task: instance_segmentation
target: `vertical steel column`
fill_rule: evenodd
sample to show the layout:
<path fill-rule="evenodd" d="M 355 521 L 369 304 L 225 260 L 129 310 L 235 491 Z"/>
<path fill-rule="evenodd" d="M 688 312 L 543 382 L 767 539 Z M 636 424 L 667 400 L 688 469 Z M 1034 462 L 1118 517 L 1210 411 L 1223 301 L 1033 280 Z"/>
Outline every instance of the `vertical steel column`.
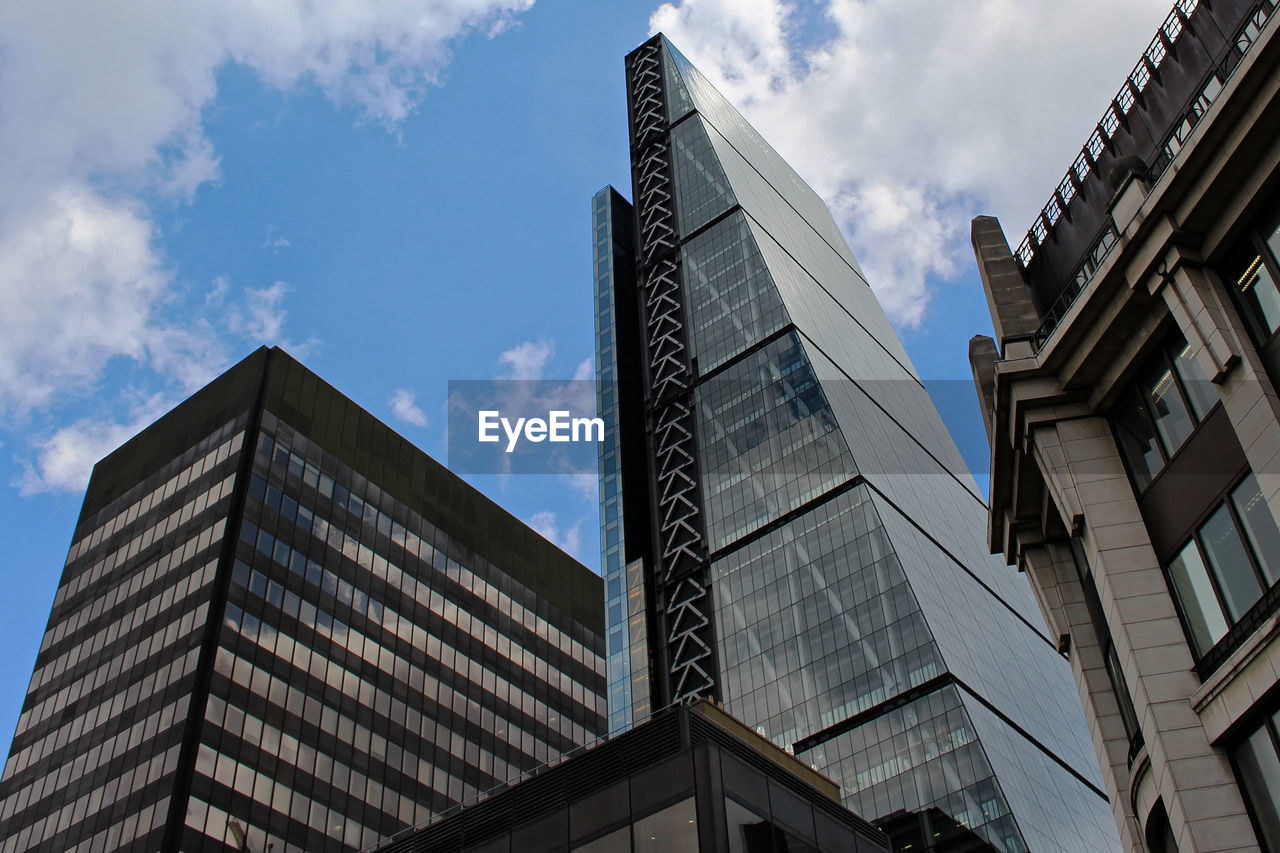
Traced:
<path fill-rule="evenodd" d="M 656 498 L 657 567 L 653 581 L 664 647 L 658 655 L 663 700 L 674 703 L 718 698 L 713 647 L 712 601 L 709 592 L 709 568 L 698 485 L 692 373 L 687 342 L 674 201 L 674 184 L 665 92 L 661 38 L 655 38 L 629 56 L 628 73 L 632 163 L 639 227 L 638 278 L 645 329 L 646 422 L 651 442 L 650 475 Z"/>

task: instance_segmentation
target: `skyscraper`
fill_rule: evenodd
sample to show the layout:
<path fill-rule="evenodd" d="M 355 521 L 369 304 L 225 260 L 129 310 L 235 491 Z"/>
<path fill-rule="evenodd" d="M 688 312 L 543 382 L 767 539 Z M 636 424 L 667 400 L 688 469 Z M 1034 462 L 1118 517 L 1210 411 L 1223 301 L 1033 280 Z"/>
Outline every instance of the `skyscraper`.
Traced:
<path fill-rule="evenodd" d="M 1026 582 L 987 554 L 985 505 L 916 373 L 823 202 L 667 40 L 658 35 L 626 57 L 634 213 L 608 188 L 595 198 L 597 309 L 615 317 L 597 327 L 601 371 L 601 407 L 614 440 L 603 449 L 602 473 L 618 475 L 620 486 L 603 489 L 602 522 L 610 600 L 645 600 L 643 626 L 616 607 L 606 617 L 613 719 L 626 718 L 624 685 L 647 681 L 653 707 L 706 696 L 840 782 L 845 805 L 866 818 L 934 807 L 1004 851 L 1095 851 L 1116 847 L 1115 831 L 1069 669 L 1045 631 Z M 626 671 L 638 628 L 650 638 L 647 674 Z"/>
<path fill-rule="evenodd" d="M 91 479 L 0 787 L 0 851 L 206 850 L 345 851 L 361 849 L 603 734 L 602 585 L 597 577 L 365 412 L 278 348 L 253 354 L 100 462 Z"/>

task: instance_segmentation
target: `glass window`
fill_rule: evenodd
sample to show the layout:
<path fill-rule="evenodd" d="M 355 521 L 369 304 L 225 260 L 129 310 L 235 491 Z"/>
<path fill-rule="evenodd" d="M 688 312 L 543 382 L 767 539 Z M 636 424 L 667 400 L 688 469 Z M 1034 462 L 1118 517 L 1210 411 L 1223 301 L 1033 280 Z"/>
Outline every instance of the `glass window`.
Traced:
<path fill-rule="evenodd" d="M 1225 636 L 1231 625 L 1243 618 L 1274 582 L 1280 555 L 1280 532 L 1252 474 L 1245 477 L 1197 530 L 1192 539 L 1170 563 L 1167 570 L 1195 650 L 1201 657 Z"/>
<path fill-rule="evenodd" d="M 573 853 L 630 853 L 631 849 L 630 836 L 630 827 L 625 827 L 602 837 L 573 848 Z"/>
<path fill-rule="evenodd" d="M 1139 380 L 1148 408 L 1163 441 L 1166 452 L 1171 456 L 1194 431 L 1194 424 L 1175 381 L 1171 367 L 1161 360 L 1150 366 Z"/>
<path fill-rule="evenodd" d="M 1280 756 L 1277 752 L 1273 728 L 1276 723 L 1274 718 L 1261 726 L 1231 752 L 1251 811 L 1262 836 L 1261 840 L 1269 851 L 1280 851 Z"/>
<path fill-rule="evenodd" d="M 1170 343 L 1169 353 L 1197 420 L 1203 420 L 1209 410 L 1219 399 L 1216 388 L 1203 371 L 1197 359 L 1193 356 L 1191 346 L 1179 336 Z"/>
<path fill-rule="evenodd" d="M 1224 503 L 1201 528 L 1200 532 L 1205 551 L 1219 585 L 1228 611 L 1234 622 L 1243 616 L 1262 594 L 1263 588 L 1254 570 L 1240 533 L 1231 516 L 1230 509 Z"/>
<path fill-rule="evenodd" d="M 1117 432 L 1120 447 L 1138 489 L 1145 489 L 1164 465 L 1164 458 L 1156 442 L 1155 430 L 1141 396 L 1131 391 L 1112 411 L 1112 420 Z"/>
<path fill-rule="evenodd" d="M 1280 579 L 1280 535 L 1274 518 L 1264 498 L 1254 475 L 1248 474 L 1232 494 L 1232 502 L 1239 516 L 1254 553 L 1258 557 L 1268 587 Z"/>
<path fill-rule="evenodd" d="M 634 846 L 635 853 L 698 853 L 699 847 L 696 826 L 695 798 L 689 798 L 635 822 L 633 826 Z"/>
<path fill-rule="evenodd" d="M 1201 655 L 1226 633 L 1228 624 L 1195 542 L 1191 541 L 1174 559 L 1168 569 L 1172 581 L 1196 650 Z"/>
<path fill-rule="evenodd" d="M 1261 338 L 1265 340 L 1280 327 L 1280 291 L 1262 255 L 1250 249 L 1234 265 L 1231 281 L 1238 295 L 1247 319 Z M 1275 241 L 1276 235 L 1272 234 L 1269 243 Z"/>
<path fill-rule="evenodd" d="M 1138 491 L 1146 488 L 1191 435 L 1218 399 L 1217 392 L 1201 371 L 1181 333 L 1176 331 L 1165 342 L 1163 349 L 1153 355 L 1140 371 L 1130 391 L 1122 396 L 1112 411 L 1111 418 L 1118 444 Z"/>

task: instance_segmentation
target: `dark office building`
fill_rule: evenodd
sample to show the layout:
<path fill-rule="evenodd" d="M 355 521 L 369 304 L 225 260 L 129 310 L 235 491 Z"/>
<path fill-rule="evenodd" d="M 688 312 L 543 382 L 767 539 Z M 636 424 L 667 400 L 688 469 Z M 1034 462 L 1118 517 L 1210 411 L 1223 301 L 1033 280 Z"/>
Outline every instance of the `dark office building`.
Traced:
<path fill-rule="evenodd" d="M 889 840 L 880 832 L 839 805 L 838 787 L 708 702 L 666 708 L 630 730 L 523 783 L 380 848 L 379 853 L 731 853 L 889 853 Z"/>
<path fill-rule="evenodd" d="M 609 187 L 594 198 L 598 340 L 602 409 L 613 440 L 602 449 L 602 493 L 611 724 L 639 720 L 638 698 L 651 708 L 696 698 L 717 698 L 730 713 L 840 783 L 844 804 L 867 819 L 933 808 L 1002 851 L 1094 851 L 1117 848 L 1116 833 L 1070 670 L 1048 635 L 1026 582 L 989 555 L 985 504 L 911 363 L 824 203 L 664 37 L 656 36 L 626 58 L 634 211 Z M 646 637 L 649 655 L 634 654 Z"/>
<path fill-rule="evenodd" d="M 365 848 L 599 737 L 605 728 L 601 580 L 280 351 L 261 348 L 95 466 L 0 788 L 0 851 L 350 851 Z"/>

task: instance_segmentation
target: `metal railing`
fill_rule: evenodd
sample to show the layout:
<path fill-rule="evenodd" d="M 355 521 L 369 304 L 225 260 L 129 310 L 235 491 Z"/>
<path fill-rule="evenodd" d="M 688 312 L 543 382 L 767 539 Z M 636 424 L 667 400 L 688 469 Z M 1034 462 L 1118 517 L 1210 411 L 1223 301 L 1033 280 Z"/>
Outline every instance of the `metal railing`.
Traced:
<path fill-rule="evenodd" d="M 1113 133 L 1122 123 L 1184 30 L 1186 23 L 1199 6 L 1199 0 L 1179 0 L 1097 125 L 1048 203 L 1043 207 L 1014 254 L 1024 271 L 1041 245 L 1107 147 Z M 1236 52 L 1228 51 L 1210 71 L 1166 134 L 1145 176 L 1153 184 L 1164 173 L 1223 88 L 1238 61 L 1253 45 L 1275 7 L 1276 0 L 1260 0 L 1229 42 Z M 1035 335 L 1037 351 L 1052 333 L 1118 239 L 1115 223 L 1109 219 L 1045 315 Z"/>

